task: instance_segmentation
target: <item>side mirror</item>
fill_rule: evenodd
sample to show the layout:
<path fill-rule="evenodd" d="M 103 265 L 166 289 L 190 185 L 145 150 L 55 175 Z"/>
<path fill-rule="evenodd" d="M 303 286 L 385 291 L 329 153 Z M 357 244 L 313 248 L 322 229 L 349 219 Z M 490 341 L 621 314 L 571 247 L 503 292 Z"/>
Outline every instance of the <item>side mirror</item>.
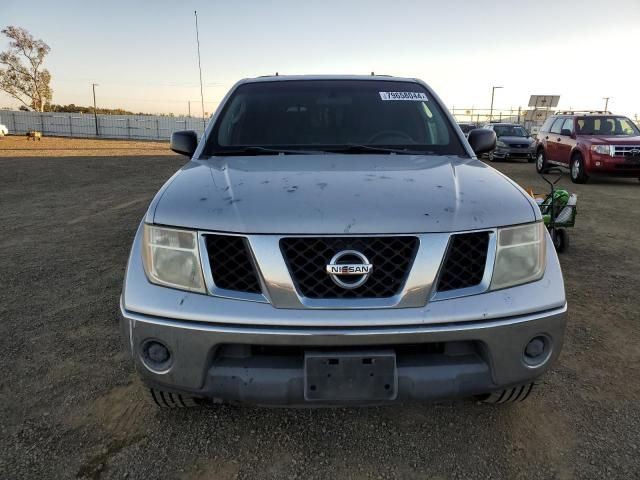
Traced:
<path fill-rule="evenodd" d="M 572 133 L 570 129 L 561 129 L 561 134 L 562 136 L 566 136 L 571 137 L 572 135 Z"/>
<path fill-rule="evenodd" d="M 189 130 L 177 131 L 171 134 L 170 145 L 170 149 L 176 153 L 191 157 L 195 151 L 198 145 L 197 134 L 195 131 Z"/>
<path fill-rule="evenodd" d="M 495 133 L 493 130 L 485 129 L 474 129 L 469 132 L 468 141 L 476 155 L 487 153 L 495 149 L 497 138 Z"/>

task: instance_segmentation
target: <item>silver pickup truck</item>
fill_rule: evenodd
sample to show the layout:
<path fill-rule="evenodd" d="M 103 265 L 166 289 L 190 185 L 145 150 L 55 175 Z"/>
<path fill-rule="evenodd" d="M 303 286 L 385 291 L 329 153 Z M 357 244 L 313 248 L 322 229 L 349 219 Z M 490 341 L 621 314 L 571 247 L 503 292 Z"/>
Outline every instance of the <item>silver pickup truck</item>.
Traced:
<path fill-rule="evenodd" d="M 466 139 L 437 95 L 420 80 L 379 76 L 276 76 L 242 80 L 227 93 L 199 141 L 193 131 L 174 132 L 170 148 L 192 159 L 158 191 L 136 233 L 127 268 L 120 306 L 122 331 L 138 371 L 157 406 L 178 408 L 214 402 L 304 406 L 351 405 L 472 397 L 491 403 L 521 401 L 530 393 L 534 380 L 549 368 L 561 350 L 565 326 L 566 302 L 560 265 L 535 203 L 515 182 L 475 158 L 495 148 L 495 134 L 488 130 L 472 130 Z"/>

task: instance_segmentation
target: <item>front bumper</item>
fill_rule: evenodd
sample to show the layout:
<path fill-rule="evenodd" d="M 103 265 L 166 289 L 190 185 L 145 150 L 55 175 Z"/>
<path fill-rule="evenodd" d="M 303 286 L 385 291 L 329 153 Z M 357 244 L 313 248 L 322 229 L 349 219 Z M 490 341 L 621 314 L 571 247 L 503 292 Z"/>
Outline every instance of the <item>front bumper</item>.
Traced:
<path fill-rule="evenodd" d="M 505 159 L 510 158 L 524 158 L 531 159 L 535 157 L 535 152 L 533 148 L 523 148 L 501 147 L 497 147 L 493 153 L 494 157 L 499 158 Z"/>
<path fill-rule="evenodd" d="M 147 280 L 141 261 L 140 238 L 137 234 L 128 264 L 120 307 L 121 324 L 124 338 L 140 375 L 147 384 L 162 389 L 220 401 L 273 405 L 305 406 L 385 403 L 398 400 L 429 400 L 464 397 L 529 382 L 545 372 L 557 357 L 562 346 L 565 324 L 566 303 L 561 271 L 555 251 L 547 238 L 547 266 L 544 276 L 536 282 L 481 294 L 427 301 L 420 308 L 276 308 L 269 303 L 197 294 L 154 285 Z M 384 401 L 363 399 L 352 401 L 310 400 L 305 395 L 305 355 L 319 351 L 333 354 L 372 351 L 392 352 L 396 361 L 396 395 Z M 537 335 L 548 340 L 548 355 L 536 366 L 529 365 L 524 358 L 525 345 Z M 161 368 L 151 366 L 144 353 L 149 341 L 159 341 L 168 348 L 172 360 Z"/>
<path fill-rule="evenodd" d="M 592 153 L 590 161 L 588 164 L 588 173 L 591 175 L 601 175 L 627 177 L 636 177 L 640 178 L 640 158 L 636 157 L 612 157 L 608 155 L 601 155 Z"/>
<path fill-rule="evenodd" d="M 561 350 L 565 326 L 566 302 L 561 272 L 556 253 L 548 237 L 545 275 L 538 281 L 501 290 L 454 298 L 427 301 L 419 308 L 276 308 L 269 303 L 225 298 L 182 291 L 155 285 L 147 280 L 141 261 L 140 238 L 137 234 L 131 253 L 120 303 L 120 318 L 123 336 L 140 375 L 146 383 L 161 389 L 222 401 L 270 405 L 310 406 L 386 402 L 362 400 L 350 402 L 309 400 L 305 398 L 305 355 L 310 352 L 348 353 L 383 350 L 396 355 L 397 396 L 390 400 L 428 400 L 469 396 L 530 382 L 549 368 Z M 537 335 L 547 339 L 549 349 L 543 361 L 534 366 L 525 361 L 524 350 L 528 342 Z M 172 360 L 161 368 L 151 365 L 144 353 L 149 341 L 159 341 L 168 348 Z"/>
<path fill-rule="evenodd" d="M 304 396 L 304 357 L 300 352 L 321 349 L 325 351 L 356 351 L 366 348 L 385 348 L 397 352 L 397 395 L 393 400 L 430 400 L 470 396 L 532 381 L 548 369 L 560 352 L 564 335 L 566 306 L 549 311 L 505 319 L 454 324 L 396 327 L 360 328 L 303 328 L 231 326 L 179 321 L 128 312 L 121 304 L 121 326 L 137 370 L 145 382 L 152 386 L 217 401 L 272 405 L 310 406 L 331 404 L 370 403 L 387 403 L 363 400 L 355 402 L 309 401 Z M 143 346 L 147 340 L 160 340 L 171 352 L 171 365 L 161 371 L 150 369 L 144 359 Z M 524 349 L 530 339 L 541 335 L 549 340 L 549 351 L 545 362 L 534 367 L 525 362 Z M 404 347 L 408 345 L 415 347 L 407 354 Z"/>

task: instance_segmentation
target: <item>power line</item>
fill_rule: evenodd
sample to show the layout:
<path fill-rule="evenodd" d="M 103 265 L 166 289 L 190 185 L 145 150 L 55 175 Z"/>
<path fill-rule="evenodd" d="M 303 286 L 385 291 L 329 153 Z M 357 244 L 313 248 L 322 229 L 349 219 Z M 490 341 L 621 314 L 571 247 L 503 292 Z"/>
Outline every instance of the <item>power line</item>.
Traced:
<path fill-rule="evenodd" d="M 102 86 L 114 85 L 127 86 L 156 87 L 190 87 L 194 88 L 199 86 L 199 83 L 195 82 L 178 82 L 158 83 L 143 81 L 144 82 L 128 81 L 127 82 L 121 81 L 106 81 L 102 80 Z M 90 79 L 67 79 L 55 77 L 52 81 L 58 83 L 85 83 L 92 80 Z M 214 82 L 203 83 L 205 87 L 230 87 L 232 83 Z"/>
<path fill-rule="evenodd" d="M 201 99 L 202 109 L 203 129 L 203 133 L 206 129 L 205 111 L 204 104 L 203 84 L 202 77 L 201 59 L 200 52 L 200 46 L 199 37 L 198 24 L 197 11 L 194 11 L 197 43 L 198 64 L 199 70 Z"/>
<path fill-rule="evenodd" d="M 102 102 L 106 101 L 128 101 L 132 102 L 155 103 L 167 103 L 184 104 L 185 102 L 192 101 L 196 102 L 199 100 L 188 99 L 190 98 L 180 99 L 151 98 L 122 97 L 117 97 L 105 95 L 101 95 Z M 207 105 L 216 105 L 220 103 L 220 101 L 205 101 L 204 104 Z"/>

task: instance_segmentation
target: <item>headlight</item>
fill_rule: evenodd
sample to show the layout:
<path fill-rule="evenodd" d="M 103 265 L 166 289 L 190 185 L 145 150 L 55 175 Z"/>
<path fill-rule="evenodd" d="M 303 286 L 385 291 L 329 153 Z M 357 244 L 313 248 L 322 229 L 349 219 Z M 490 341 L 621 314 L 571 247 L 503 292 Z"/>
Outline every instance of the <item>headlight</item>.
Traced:
<path fill-rule="evenodd" d="M 591 145 L 591 150 L 599 154 L 608 155 L 612 155 L 611 145 Z"/>
<path fill-rule="evenodd" d="M 153 226 L 145 224 L 143 238 L 143 261 L 146 274 L 149 280 L 153 283 L 180 289 L 204 293 L 205 289 L 201 266 L 196 232 Z"/>
<path fill-rule="evenodd" d="M 541 279 L 545 269 L 546 243 L 545 228 L 543 222 L 538 223 L 498 229 L 498 235 L 496 255 L 491 285 L 491 289 L 501 289 Z"/>
<path fill-rule="evenodd" d="M 498 140 L 496 142 L 496 146 L 499 147 L 507 148 L 508 146 L 505 142 Z"/>

